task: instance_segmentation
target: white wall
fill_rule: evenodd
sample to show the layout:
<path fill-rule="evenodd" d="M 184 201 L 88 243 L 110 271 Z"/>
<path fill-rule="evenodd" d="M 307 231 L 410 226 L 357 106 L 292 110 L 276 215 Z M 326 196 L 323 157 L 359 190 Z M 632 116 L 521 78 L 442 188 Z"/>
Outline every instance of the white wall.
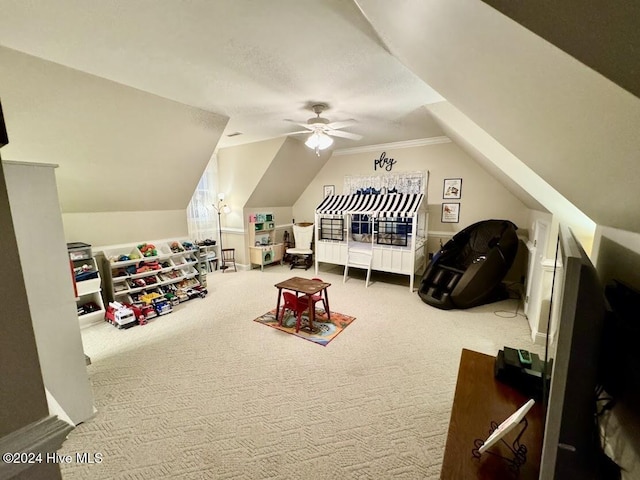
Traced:
<path fill-rule="evenodd" d="M 594 243 L 594 252 L 591 258 L 597 268 L 601 281 L 605 284 L 613 279 L 621 280 L 640 291 L 640 234 L 614 228 L 599 226 L 596 231 L 596 239 Z"/>
<path fill-rule="evenodd" d="M 167 210 L 186 208 L 226 124 L 227 118 L 154 95 L 117 83 L 12 50 L 0 46 L 0 90 L 10 143 L 2 150 L 5 160 L 54 163 L 59 165 L 57 178 L 62 213 Z"/>
<path fill-rule="evenodd" d="M 402 2 L 403 8 L 396 8 L 395 3 L 376 0 L 358 0 L 358 4 L 392 53 L 413 72 L 436 90 L 469 119 L 532 170 L 595 223 L 640 233 L 640 195 L 640 177 L 637 173 L 640 156 L 640 99 L 616 85 L 595 71 L 483 2 L 472 0 L 409 0 Z"/>
<path fill-rule="evenodd" d="M 374 161 L 385 151 L 388 158 L 393 158 L 396 162 L 390 171 L 429 171 L 428 199 L 429 219 L 429 232 L 433 235 L 453 235 L 465 227 L 480 220 L 491 219 L 505 219 L 513 221 L 519 228 L 528 229 L 530 210 L 517 198 L 507 190 L 455 144 L 450 142 L 404 148 L 380 149 L 368 152 L 343 155 L 333 155 L 294 205 L 293 212 L 296 221 L 314 221 L 314 210 L 323 199 L 323 185 L 335 185 L 336 194 L 343 193 L 344 176 L 349 175 L 382 175 L 387 173 L 383 170 L 374 170 Z M 443 182 L 445 178 L 462 178 L 461 200 L 451 200 L 451 202 L 460 202 L 460 223 L 454 224 L 441 222 L 441 213 Z"/>
<path fill-rule="evenodd" d="M 238 264 L 248 265 L 248 216 L 252 213 L 273 213 L 277 229 L 276 240 L 281 240 L 283 232 L 291 223 L 293 218 L 292 204 L 296 197 L 293 193 L 302 188 L 300 182 L 295 182 L 296 176 L 292 172 L 299 170 L 303 178 L 313 178 L 314 173 L 313 168 L 308 162 L 321 162 L 314 157 L 309 160 L 308 149 L 292 139 L 278 138 L 270 140 L 251 143 L 240 146 L 221 149 L 217 152 L 218 166 L 218 189 L 225 194 L 225 201 L 232 210 L 229 214 L 222 215 L 221 222 L 222 226 L 223 246 L 236 249 L 236 260 Z M 274 165 L 279 166 L 277 173 L 274 177 Z M 300 163 L 307 162 L 306 166 Z"/>
<path fill-rule="evenodd" d="M 58 200 L 54 168 L 50 165 L 3 163 L 7 189 L 29 306 L 45 386 L 76 425 L 90 418 L 94 413 L 91 387 L 87 373 L 74 296 L 72 274 L 69 267 L 69 256 L 65 243 Z"/>
<path fill-rule="evenodd" d="M 188 237 L 186 210 L 142 211 L 75 213 L 62 214 L 66 242 L 83 242 L 92 245 L 112 245 L 130 243 L 137 243 L 154 239 L 175 238 L 184 238 Z"/>
<path fill-rule="evenodd" d="M 0 390 L 0 439 L 4 440 L 5 436 L 47 416 L 48 412 L 41 370 L 21 262 L 16 261 L 20 255 L 5 180 L 3 163 L 0 162 L 0 245 L 0 261 L 3 266 L 3 274 L 0 278 L 0 300 L 2 307 L 0 318 L 0 376 L 2 383 Z"/>
<path fill-rule="evenodd" d="M 246 222 L 243 213 L 244 207 L 284 142 L 286 138 L 278 138 L 267 141 L 252 143 L 236 147 L 221 149 L 217 152 L 218 164 L 218 183 L 219 191 L 225 193 L 225 201 L 233 211 L 222 218 L 222 226 L 243 229 Z M 284 182 L 291 180 L 282 178 L 284 188 Z"/>

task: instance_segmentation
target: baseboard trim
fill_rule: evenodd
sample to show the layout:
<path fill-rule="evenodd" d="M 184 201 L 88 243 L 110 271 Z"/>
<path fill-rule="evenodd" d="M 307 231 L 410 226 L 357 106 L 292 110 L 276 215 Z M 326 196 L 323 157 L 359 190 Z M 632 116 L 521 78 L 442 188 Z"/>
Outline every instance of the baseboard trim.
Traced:
<path fill-rule="evenodd" d="M 0 439 L 0 452 L 4 452 L 31 454 L 42 454 L 42 461 L 36 463 L 47 463 L 46 453 L 54 453 L 58 451 L 74 427 L 56 416 L 49 416 L 32 423 L 1 438 Z M 9 479 L 32 467 L 33 463 L 22 462 L 18 463 L 9 463 L 0 461 L 0 480 Z"/>
<path fill-rule="evenodd" d="M 534 344 L 539 345 L 545 345 L 546 343 L 547 335 L 539 332 L 532 332 L 532 340 Z"/>

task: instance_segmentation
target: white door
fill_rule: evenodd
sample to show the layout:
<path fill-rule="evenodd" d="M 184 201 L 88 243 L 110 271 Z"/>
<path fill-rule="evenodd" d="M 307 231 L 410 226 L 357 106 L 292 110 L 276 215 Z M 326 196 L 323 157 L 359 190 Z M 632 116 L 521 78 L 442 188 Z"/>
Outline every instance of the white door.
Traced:
<path fill-rule="evenodd" d="M 525 303 L 525 314 L 528 319 L 533 332 L 537 331 L 542 299 L 541 294 L 542 291 L 543 267 L 542 263 L 545 257 L 547 239 L 548 235 L 548 226 L 545 222 L 537 220 L 534 225 L 534 237 L 533 248 L 530 254 L 530 263 L 528 273 Z"/>

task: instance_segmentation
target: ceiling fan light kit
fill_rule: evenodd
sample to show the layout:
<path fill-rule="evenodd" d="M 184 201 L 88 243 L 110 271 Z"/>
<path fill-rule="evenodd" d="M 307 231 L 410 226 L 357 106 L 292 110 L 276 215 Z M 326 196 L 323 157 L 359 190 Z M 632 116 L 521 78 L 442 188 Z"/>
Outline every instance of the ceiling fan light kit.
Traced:
<path fill-rule="evenodd" d="M 332 137 L 334 136 L 356 140 L 362 139 L 361 135 L 351 133 L 337 130 L 351 125 L 355 122 L 352 120 L 337 122 L 331 122 L 327 119 L 320 116 L 322 112 L 329 107 L 325 104 L 315 104 L 311 107 L 316 116 L 308 119 L 306 123 L 293 122 L 306 128 L 307 130 L 292 132 L 287 135 L 291 135 L 311 132 L 305 143 L 307 147 L 315 150 L 316 155 L 320 157 L 320 151 L 326 149 L 332 145 L 334 141 Z"/>
<path fill-rule="evenodd" d="M 320 156 L 320 151 L 327 148 L 333 144 L 333 139 L 321 131 L 315 131 L 310 135 L 305 143 L 306 146 L 310 148 L 315 150 L 316 155 Z"/>

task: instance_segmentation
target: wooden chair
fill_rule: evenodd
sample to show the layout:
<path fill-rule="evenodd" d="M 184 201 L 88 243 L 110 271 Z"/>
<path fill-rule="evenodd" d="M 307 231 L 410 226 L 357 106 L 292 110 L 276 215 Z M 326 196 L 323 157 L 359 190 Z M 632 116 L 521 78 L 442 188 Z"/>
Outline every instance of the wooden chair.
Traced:
<path fill-rule="evenodd" d="M 286 254 L 291 256 L 291 260 L 290 269 L 297 268 L 295 267 L 308 269 L 312 264 L 313 254 L 312 245 L 313 241 L 314 225 L 313 223 L 305 223 L 301 224 L 294 224 L 293 228 L 295 247 L 286 249 Z"/>
<path fill-rule="evenodd" d="M 227 268 L 231 268 L 226 264 L 232 264 L 234 271 L 238 272 L 237 271 L 235 259 L 235 248 L 222 248 L 221 251 L 221 258 L 222 262 L 220 268 L 224 274 Z"/>
<path fill-rule="evenodd" d="M 328 321 L 330 318 L 330 313 L 327 300 L 325 294 L 324 290 L 317 294 L 311 296 L 312 308 L 316 309 L 315 308 L 315 303 L 322 302 L 324 310 L 326 313 Z M 312 280 L 323 282 L 322 278 L 312 278 Z"/>
<path fill-rule="evenodd" d="M 300 331 L 302 314 L 304 311 L 308 310 L 309 306 L 305 297 L 297 297 L 293 292 L 283 292 L 284 303 L 281 312 L 276 312 L 278 315 L 278 323 L 281 327 L 284 317 L 285 311 L 290 310 L 296 314 L 296 333 Z"/>

